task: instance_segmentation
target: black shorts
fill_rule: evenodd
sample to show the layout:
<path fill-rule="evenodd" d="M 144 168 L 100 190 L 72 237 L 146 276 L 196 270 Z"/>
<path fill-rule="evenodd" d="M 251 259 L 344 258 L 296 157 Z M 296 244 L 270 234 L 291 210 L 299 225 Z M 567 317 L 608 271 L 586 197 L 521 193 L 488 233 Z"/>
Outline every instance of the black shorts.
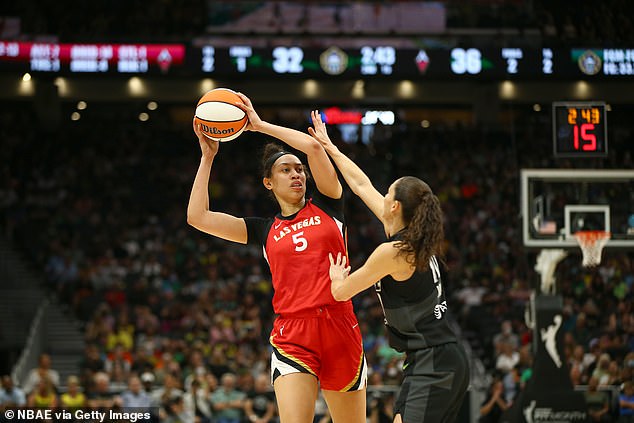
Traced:
<path fill-rule="evenodd" d="M 404 379 L 395 402 L 394 414 L 400 414 L 402 419 L 403 423 L 431 423 L 454 422 L 459 412 L 469 384 L 469 362 L 463 347 L 457 343 L 449 343 L 442 345 L 415 351 L 408 351 L 403 367 Z"/>

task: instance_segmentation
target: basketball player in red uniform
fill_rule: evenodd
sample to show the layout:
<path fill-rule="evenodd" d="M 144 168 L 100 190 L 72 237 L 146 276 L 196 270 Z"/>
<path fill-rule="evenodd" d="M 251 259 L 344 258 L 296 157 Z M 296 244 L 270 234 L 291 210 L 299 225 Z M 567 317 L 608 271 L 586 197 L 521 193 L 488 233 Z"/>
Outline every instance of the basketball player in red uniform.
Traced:
<path fill-rule="evenodd" d="M 208 186 L 213 161 L 220 144 L 207 138 L 195 127 L 202 154 L 200 165 L 194 181 L 187 212 L 188 223 L 202 231 L 230 241 L 261 245 L 271 271 L 274 290 L 273 305 L 277 317 L 270 338 L 272 347 L 271 376 L 282 423 L 313 423 L 315 402 L 320 388 L 335 423 L 365 423 L 367 371 L 360 330 L 350 301 L 338 302 L 331 295 L 329 272 L 328 253 L 332 251 L 347 251 L 343 216 L 342 187 L 332 164 L 322 147 L 308 134 L 262 121 L 246 96 L 239 94 L 245 103 L 241 106 L 250 119 L 246 130 L 257 131 L 278 138 L 290 146 L 306 154 L 316 188 L 312 196 L 306 196 L 307 173 L 305 167 L 298 157 L 273 144 L 266 145 L 263 160 L 263 184 L 275 197 L 280 207 L 280 213 L 271 218 L 251 217 L 241 218 L 212 210 L 209 203 Z"/>

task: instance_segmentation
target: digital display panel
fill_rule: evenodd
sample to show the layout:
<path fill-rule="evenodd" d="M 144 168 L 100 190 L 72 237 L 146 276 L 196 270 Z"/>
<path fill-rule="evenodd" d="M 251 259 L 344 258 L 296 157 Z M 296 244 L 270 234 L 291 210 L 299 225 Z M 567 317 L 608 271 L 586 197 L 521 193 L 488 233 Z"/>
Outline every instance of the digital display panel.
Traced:
<path fill-rule="evenodd" d="M 166 73 L 174 67 L 182 66 L 184 62 L 186 49 L 184 45 L 178 44 L 68 44 L 0 41 L 0 62 L 15 69 L 20 69 L 26 67 L 25 71 L 36 72 L 61 73 L 104 73 L 109 72 L 129 74 L 140 74 L 155 71 Z"/>
<path fill-rule="evenodd" d="M 553 106 L 553 133 L 554 153 L 555 157 L 607 157 L 608 149 L 606 113 L 605 102 L 555 102 Z"/>
<path fill-rule="evenodd" d="M 595 54 L 583 49 L 509 47 L 499 48 L 480 48 L 470 47 L 415 49 L 390 46 L 363 46 L 357 49 L 344 49 L 334 46 L 322 49 L 294 47 L 257 48 L 249 46 L 215 47 L 210 45 L 196 49 L 192 52 L 193 62 L 202 73 L 223 76 L 245 74 L 257 76 L 272 76 L 279 75 L 321 78 L 341 76 L 357 78 L 386 77 L 406 78 L 415 80 L 434 79 L 568 79 L 613 78 L 634 75 L 634 50 L 602 50 Z"/>
<path fill-rule="evenodd" d="M 343 48 L 333 45 L 324 48 L 291 46 L 258 47 L 246 44 L 216 46 L 212 44 L 204 45 L 166 44 L 70 44 L 0 41 L 0 70 L 14 70 L 28 72 L 71 73 L 132 73 L 141 74 L 149 72 L 234 78 L 249 76 L 266 78 L 280 76 L 307 78 L 398 78 L 415 80 L 438 79 L 452 80 L 473 79 L 492 80 L 549 79 L 620 79 L 634 77 L 634 49 L 609 49 L 545 47 L 465 47 L 401 48 L 389 44 Z"/>
<path fill-rule="evenodd" d="M 414 79 L 439 78 L 503 78 L 548 76 L 554 74 L 553 52 L 549 49 L 527 51 L 520 48 L 491 49 L 485 50 L 474 48 L 432 49 L 398 49 L 392 46 L 363 46 L 357 49 L 344 49 L 334 46 L 323 49 L 293 47 L 255 48 L 248 46 L 235 46 L 227 48 L 219 48 L 212 46 L 202 46 L 196 53 L 199 70 L 206 74 L 227 76 L 238 74 L 245 74 L 257 76 L 272 76 L 279 75 L 321 78 L 341 76 L 359 78 L 382 77 L 393 77 Z"/>

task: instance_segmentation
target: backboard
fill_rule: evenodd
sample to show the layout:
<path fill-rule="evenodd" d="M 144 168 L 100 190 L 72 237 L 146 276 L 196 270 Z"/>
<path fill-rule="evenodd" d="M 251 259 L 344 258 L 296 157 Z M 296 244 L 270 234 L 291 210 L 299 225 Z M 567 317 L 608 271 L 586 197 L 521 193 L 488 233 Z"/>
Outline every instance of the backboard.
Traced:
<path fill-rule="evenodd" d="M 611 237 L 605 248 L 622 248 L 634 250 L 634 170 L 576 169 L 521 169 L 521 205 L 523 241 L 526 247 L 537 248 L 561 248 L 570 249 L 579 247 L 574 235 L 578 231 L 598 230 L 611 232 Z"/>

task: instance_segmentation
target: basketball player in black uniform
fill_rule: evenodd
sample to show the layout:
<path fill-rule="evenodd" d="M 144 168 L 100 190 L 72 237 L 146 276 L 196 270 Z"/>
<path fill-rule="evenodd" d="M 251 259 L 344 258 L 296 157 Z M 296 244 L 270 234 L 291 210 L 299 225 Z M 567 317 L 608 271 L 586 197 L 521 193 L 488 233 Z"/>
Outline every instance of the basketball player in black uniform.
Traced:
<path fill-rule="evenodd" d="M 325 125 L 317 112 L 312 112 L 314 128 L 308 129 L 312 136 L 319 141 L 341 172 L 349 186 L 383 223 L 388 240 L 377 247 L 362 267 L 350 274 L 343 252 L 334 252 L 336 257 L 330 256 L 331 291 L 335 299 L 344 301 L 374 284 L 383 308 L 390 346 L 407 354 L 403 367 L 404 379 L 394 407 L 394 423 L 431 423 L 455 421 L 469 383 L 469 366 L 467 356 L 446 318 L 447 304 L 444 293 L 438 259 L 444 237 L 442 213 L 438 199 L 426 183 L 415 177 L 403 177 L 393 182 L 384 198 L 374 187 L 369 179 L 358 166 L 337 149 L 328 137 Z"/>

